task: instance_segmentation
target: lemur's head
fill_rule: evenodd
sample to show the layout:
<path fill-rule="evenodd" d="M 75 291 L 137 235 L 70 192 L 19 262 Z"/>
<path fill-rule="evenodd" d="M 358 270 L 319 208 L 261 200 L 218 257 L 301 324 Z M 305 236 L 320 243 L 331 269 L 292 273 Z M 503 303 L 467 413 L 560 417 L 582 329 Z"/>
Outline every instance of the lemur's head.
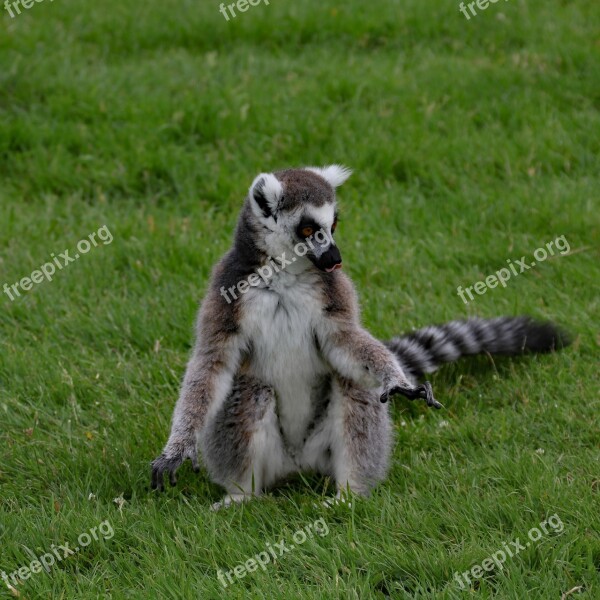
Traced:
<path fill-rule="evenodd" d="M 337 214 L 335 189 L 347 180 L 352 171 L 342 166 L 333 165 L 321 168 L 309 167 L 301 169 L 291 169 L 257 175 L 250 188 L 248 200 L 255 231 L 259 238 L 257 242 L 263 251 L 273 257 L 280 256 L 285 252 L 287 257 L 293 257 L 294 262 L 305 256 L 320 270 L 330 272 L 341 267 L 342 261 L 340 252 L 333 238 L 337 223 Z"/>

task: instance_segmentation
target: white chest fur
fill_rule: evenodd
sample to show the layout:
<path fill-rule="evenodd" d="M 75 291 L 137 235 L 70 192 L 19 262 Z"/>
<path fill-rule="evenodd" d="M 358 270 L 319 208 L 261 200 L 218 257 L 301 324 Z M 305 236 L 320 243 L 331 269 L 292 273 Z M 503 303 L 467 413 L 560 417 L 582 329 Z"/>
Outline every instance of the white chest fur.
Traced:
<path fill-rule="evenodd" d="M 250 370 L 252 374 L 274 388 L 277 399 L 277 408 L 281 426 L 287 443 L 292 447 L 299 448 L 303 441 L 306 430 L 312 419 L 314 410 L 311 394 L 320 376 L 328 370 L 317 350 L 314 339 L 315 328 L 321 316 L 322 302 L 316 284 L 315 276 L 309 273 L 296 274 L 281 272 L 271 281 L 268 289 L 252 288 L 243 298 L 244 306 L 242 328 L 251 345 Z"/>

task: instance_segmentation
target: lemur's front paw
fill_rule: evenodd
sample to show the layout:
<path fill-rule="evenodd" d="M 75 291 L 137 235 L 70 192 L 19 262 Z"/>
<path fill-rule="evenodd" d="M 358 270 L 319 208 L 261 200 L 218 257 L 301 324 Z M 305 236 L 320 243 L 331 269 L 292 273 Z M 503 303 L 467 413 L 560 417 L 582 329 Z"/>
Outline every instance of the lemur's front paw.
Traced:
<path fill-rule="evenodd" d="M 173 448 L 168 448 L 158 457 L 152 463 L 152 470 L 151 487 L 160 491 L 164 491 L 164 474 L 168 472 L 170 485 L 175 486 L 177 482 L 176 472 L 183 462 L 188 458 L 192 461 L 194 472 L 199 472 L 199 468 L 197 456 L 197 452 L 195 447 L 189 448 L 184 445 L 179 444 Z"/>
<path fill-rule="evenodd" d="M 395 386 L 385 391 L 382 395 L 380 399 L 382 403 L 387 402 L 390 396 L 397 394 L 403 395 L 410 400 L 419 399 L 424 399 L 428 406 L 438 409 L 443 408 L 443 405 L 437 401 L 434 397 L 430 382 L 427 381 L 422 384 L 415 386 Z"/>

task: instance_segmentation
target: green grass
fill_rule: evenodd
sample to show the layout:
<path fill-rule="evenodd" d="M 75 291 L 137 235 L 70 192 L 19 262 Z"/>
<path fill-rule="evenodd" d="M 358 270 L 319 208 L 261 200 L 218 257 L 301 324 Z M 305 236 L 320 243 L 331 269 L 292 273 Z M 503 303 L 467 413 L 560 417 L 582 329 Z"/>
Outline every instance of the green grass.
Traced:
<path fill-rule="evenodd" d="M 582 598 L 600 598 L 599 252 L 600 128 L 600 7 L 596 2 L 549 0 L 499 2 L 467 22 L 455 2 L 271 0 L 226 23 L 215 1 L 76 2 L 46 0 L 12 20 L 4 10 L 0 20 L 0 285 L 14 283 L 106 223 L 114 237 L 13 302 L 2 292 L 0 319 L 0 571 L 12 572 L 64 541 L 75 547 L 78 535 L 109 519 L 115 533 L 16 586 L 22 598 L 556 598 L 577 585 Z M 178 487 L 160 495 L 149 492 L 149 461 L 161 451 L 191 343 L 194 317 L 212 265 L 227 248 L 247 186 L 259 171 L 332 162 L 348 164 L 356 173 L 339 191 L 342 213 L 339 237 L 345 266 L 359 290 L 366 327 L 383 338 L 417 326 L 471 315 L 529 314 L 558 321 L 575 333 L 575 345 L 559 354 L 497 360 L 483 357 L 444 368 L 431 379 L 445 412 L 397 400 L 394 407 L 397 440 L 390 478 L 350 509 L 314 508 L 332 486 L 318 477 L 292 480 L 260 501 L 216 514 L 207 510 L 222 491 L 184 465 Z M 564 234 L 572 253 L 552 258 L 465 306 L 456 292 Z M 216 578 L 217 569 L 231 569 L 323 516 L 330 530 L 224 590 Z M 555 513 L 565 525 L 479 579 L 471 591 L 461 592 L 452 575 L 478 564 Z M 0 597 L 12 597 L 0 579 Z"/>

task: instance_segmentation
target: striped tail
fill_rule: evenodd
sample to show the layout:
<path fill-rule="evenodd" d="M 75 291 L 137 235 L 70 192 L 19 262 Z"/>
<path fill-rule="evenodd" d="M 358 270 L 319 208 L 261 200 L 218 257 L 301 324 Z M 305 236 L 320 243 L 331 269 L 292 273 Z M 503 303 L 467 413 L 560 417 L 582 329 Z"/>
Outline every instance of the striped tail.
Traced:
<path fill-rule="evenodd" d="M 454 361 L 463 356 L 485 353 L 515 355 L 526 351 L 535 352 L 548 352 L 565 347 L 571 342 L 569 335 L 553 323 L 537 321 L 528 317 L 502 317 L 490 319 L 475 318 L 453 321 L 443 325 L 426 327 L 393 339 L 386 343 L 387 347 L 395 353 L 400 360 L 405 371 L 415 376 L 435 371 L 441 364 Z"/>

